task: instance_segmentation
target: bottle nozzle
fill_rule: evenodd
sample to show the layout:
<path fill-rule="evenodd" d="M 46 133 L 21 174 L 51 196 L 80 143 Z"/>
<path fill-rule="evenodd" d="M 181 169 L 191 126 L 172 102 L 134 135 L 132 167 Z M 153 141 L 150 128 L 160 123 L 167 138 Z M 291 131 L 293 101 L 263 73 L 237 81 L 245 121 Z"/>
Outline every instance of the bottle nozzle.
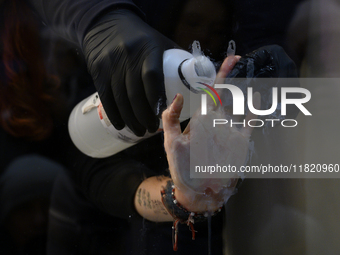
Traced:
<path fill-rule="evenodd" d="M 194 66 L 197 76 L 204 77 L 212 78 L 216 73 L 215 68 L 213 64 L 207 57 L 203 56 L 199 56 L 194 59 L 196 60 Z"/>

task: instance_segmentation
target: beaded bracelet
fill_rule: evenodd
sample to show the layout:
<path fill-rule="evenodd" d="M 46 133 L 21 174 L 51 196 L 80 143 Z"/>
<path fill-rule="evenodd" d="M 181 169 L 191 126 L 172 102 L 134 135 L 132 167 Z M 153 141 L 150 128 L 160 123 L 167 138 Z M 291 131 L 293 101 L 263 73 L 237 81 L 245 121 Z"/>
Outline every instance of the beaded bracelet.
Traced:
<path fill-rule="evenodd" d="M 184 207 L 176 200 L 175 193 L 175 187 L 173 181 L 169 180 L 165 188 L 161 192 L 162 202 L 165 207 L 169 213 L 174 219 L 174 224 L 172 228 L 173 230 L 173 248 L 175 252 L 178 248 L 177 244 L 178 238 L 178 223 L 186 224 L 189 226 L 192 232 L 192 239 L 195 240 L 195 232 L 193 224 L 196 222 L 201 222 L 206 220 L 209 215 L 209 212 L 201 213 L 191 212 Z M 213 216 L 222 210 L 220 208 L 210 215 Z"/>

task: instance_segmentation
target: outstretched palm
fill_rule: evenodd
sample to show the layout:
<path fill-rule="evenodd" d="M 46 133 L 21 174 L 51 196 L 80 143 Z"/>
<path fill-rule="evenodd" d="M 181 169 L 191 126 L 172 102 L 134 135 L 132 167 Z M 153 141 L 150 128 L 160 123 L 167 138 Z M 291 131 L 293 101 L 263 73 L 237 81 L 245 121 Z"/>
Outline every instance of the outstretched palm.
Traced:
<path fill-rule="evenodd" d="M 183 97 L 179 93 L 176 98 L 169 108 L 164 112 L 162 117 L 163 121 L 164 135 L 165 139 L 164 144 L 167 156 L 170 172 L 176 188 L 176 195 L 187 209 L 193 211 L 213 211 L 222 206 L 228 199 L 233 194 L 235 186 L 239 177 L 237 173 L 229 173 L 225 172 L 218 175 L 206 173 L 200 178 L 190 178 L 190 168 L 193 172 L 197 167 L 202 170 L 206 166 L 235 166 L 237 169 L 245 163 L 247 156 L 249 145 L 249 139 L 252 132 L 252 128 L 247 126 L 242 128 L 230 127 L 230 125 L 217 125 L 213 128 L 213 119 L 229 119 L 233 118 L 220 106 L 216 107 L 212 104 L 208 104 L 208 111 L 207 115 L 201 115 L 199 108 L 182 134 L 179 119 L 178 119 L 183 106 Z M 218 78 L 224 78 L 239 58 L 235 57 L 232 59 L 228 58 L 224 62 L 218 75 Z M 259 108 L 260 100 L 259 94 L 254 94 L 254 104 L 255 108 Z M 246 121 L 254 117 L 250 112 L 246 117 Z"/>

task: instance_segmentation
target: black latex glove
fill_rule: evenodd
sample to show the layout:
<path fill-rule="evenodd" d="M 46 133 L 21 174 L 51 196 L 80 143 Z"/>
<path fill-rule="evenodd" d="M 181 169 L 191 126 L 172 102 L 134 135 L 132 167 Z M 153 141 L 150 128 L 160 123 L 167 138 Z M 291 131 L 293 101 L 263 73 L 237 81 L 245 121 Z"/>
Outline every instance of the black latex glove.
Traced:
<path fill-rule="evenodd" d="M 280 87 L 299 87 L 298 74 L 295 63 L 291 60 L 282 47 L 275 45 L 268 45 L 260 48 L 242 57 L 236 64 L 232 71 L 227 75 L 227 83 L 235 84 L 242 89 L 246 99 L 247 91 L 247 87 L 249 86 L 253 87 L 253 93 L 260 92 L 261 96 L 261 109 L 270 109 L 272 102 L 272 87 L 278 87 L 278 102 L 281 102 L 281 98 Z M 288 105 L 286 119 L 295 118 L 299 112 L 298 108 L 293 105 Z M 281 109 L 277 109 L 271 116 L 263 116 L 262 118 L 275 118 L 283 119 L 284 117 L 280 115 Z M 299 98 L 301 94 L 290 93 L 288 98 Z M 257 78 L 278 78 L 276 79 L 258 80 Z M 295 79 L 279 79 L 281 78 L 297 78 Z M 239 80 L 233 78 L 248 78 Z"/>
<path fill-rule="evenodd" d="M 91 74 L 105 110 L 111 122 L 118 129 L 122 129 L 126 124 L 137 136 L 143 136 L 146 130 L 150 132 L 154 132 L 158 129 L 161 112 L 166 108 L 166 100 L 163 71 L 163 54 L 165 50 L 176 47 L 174 43 L 152 28 L 133 12 L 125 9 L 118 9 L 107 14 L 99 20 L 95 24 L 86 35 L 83 42 L 83 50 L 88 65 L 88 69 Z"/>
<path fill-rule="evenodd" d="M 289 57 L 286 53 L 283 48 L 277 45 L 268 45 L 270 46 L 265 46 L 251 52 L 242 57 L 235 66 L 233 70 L 229 73 L 228 77 L 246 77 L 252 78 L 256 77 L 260 78 L 273 77 L 298 77 L 297 69 L 295 64 Z M 249 68 L 248 64 L 251 60 L 254 64 L 253 75 L 250 77 L 251 72 L 249 72 Z"/>

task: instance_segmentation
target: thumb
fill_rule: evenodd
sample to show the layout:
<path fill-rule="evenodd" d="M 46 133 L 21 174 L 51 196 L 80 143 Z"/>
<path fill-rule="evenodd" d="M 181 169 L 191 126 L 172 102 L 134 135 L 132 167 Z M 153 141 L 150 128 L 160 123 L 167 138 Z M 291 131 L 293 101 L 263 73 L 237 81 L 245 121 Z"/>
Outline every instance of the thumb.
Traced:
<path fill-rule="evenodd" d="M 169 141 L 173 141 L 177 136 L 181 135 L 181 130 L 179 118 L 181 111 L 183 107 L 183 101 L 184 103 L 183 97 L 181 94 L 177 94 L 172 103 L 163 113 L 162 116 L 164 134 L 165 140 Z"/>

